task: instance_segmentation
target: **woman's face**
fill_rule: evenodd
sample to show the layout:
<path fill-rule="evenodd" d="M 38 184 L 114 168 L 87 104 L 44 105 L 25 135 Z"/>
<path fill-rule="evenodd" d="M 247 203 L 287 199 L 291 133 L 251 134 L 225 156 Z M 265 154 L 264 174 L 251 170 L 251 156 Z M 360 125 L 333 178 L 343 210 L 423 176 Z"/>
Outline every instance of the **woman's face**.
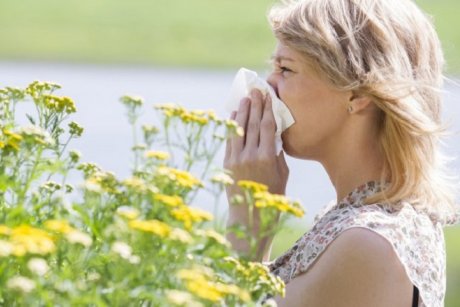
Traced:
<path fill-rule="evenodd" d="M 278 96 L 287 106 L 295 119 L 295 123 L 282 134 L 283 147 L 287 154 L 297 158 L 321 160 L 339 148 L 337 144 L 341 143 L 341 134 L 348 116 L 347 108 L 351 93 L 337 90 L 325 81 L 321 79 L 307 63 L 304 57 L 298 52 L 279 42 L 273 57 L 274 68 L 267 80 L 274 89 Z"/>

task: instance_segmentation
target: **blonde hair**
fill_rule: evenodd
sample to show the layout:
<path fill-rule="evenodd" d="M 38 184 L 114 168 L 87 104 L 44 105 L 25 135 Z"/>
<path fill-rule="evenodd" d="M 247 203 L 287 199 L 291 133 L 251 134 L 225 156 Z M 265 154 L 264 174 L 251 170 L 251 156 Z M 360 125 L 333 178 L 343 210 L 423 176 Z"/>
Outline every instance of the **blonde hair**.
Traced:
<path fill-rule="evenodd" d="M 401 200 L 409 200 L 414 206 L 429 212 L 433 218 L 445 223 L 456 215 L 458 209 L 454 202 L 458 181 L 446 174 L 446 160 L 440 152 L 440 141 L 444 131 L 440 116 L 444 58 L 439 40 L 432 24 L 425 14 L 410 0 L 303 0 L 297 1 L 286 1 L 270 10 L 269 18 L 274 34 L 280 41 L 304 55 L 319 73 L 339 89 L 351 90 L 371 98 L 382 114 L 380 124 L 380 145 L 385 158 L 385 171 L 390 174 L 390 183 L 385 191 L 367 200 L 368 203 L 382 201 L 397 203 Z"/>

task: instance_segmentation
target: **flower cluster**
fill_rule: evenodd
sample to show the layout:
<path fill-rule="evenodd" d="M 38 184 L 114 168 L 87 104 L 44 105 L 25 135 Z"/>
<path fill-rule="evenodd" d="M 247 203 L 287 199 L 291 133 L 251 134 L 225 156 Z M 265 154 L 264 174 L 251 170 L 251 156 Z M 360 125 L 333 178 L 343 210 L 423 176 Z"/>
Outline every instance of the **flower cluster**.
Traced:
<path fill-rule="evenodd" d="M 215 274 L 211 269 L 204 267 L 197 266 L 192 269 L 183 269 L 177 272 L 177 276 L 185 283 L 186 287 L 190 292 L 198 297 L 214 303 L 221 301 L 225 296 L 230 295 L 236 296 L 244 302 L 248 302 L 250 299 L 250 295 L 246 290 L 242 289 L 235 285 L 226 284 L 216 281 Z"/>
<path fill-rule="evenodd" d="M 43 103 L 46 108 L 51 111 L 59 113 L 63 113 L 63 112 L 68 114 L 75 113 L 76 109 L 74 101 L 70 98 L 65 96 L 61 97 L 53 95 L 43 95 Z"/>
<path fill-rule="evenodd" d="M 225 187 L 235 182 L 225 170 L 214 170 L 212 162 L 223 142 L 229 137 L 244 134 L 235 121 L 219 119 L 213 111 L 189 110 L 176 105 L 156 106 L 162 116 L 162 128 L 148 124 L 137 127 L 144 99 L 133 96 L 123 96 L 120 100 L 127 110 L 128 119 L 133 131 L 133 166 L 131 174 L 123 179 L 93 163 L 82 161 L 82 154 L 76 150 L 67 150 L 68 142 L 83 135 L 84 128 L 67 117 L 76 111 L 72 98 L 55 95 L 60 85 L 35 81 L 25 89 L 7 88 L 0 90 L 0 301 L 7 306 L 55 305 L 60 306 L 109 305 L 170 306 L 257 306 L 268 296 L 284 295 L 284 283 L 260 263 L 249 262 L 233 250 L 222 229 L 218 215 L 192 206 L 197 193 L 211 193 L 217 206 L 220 195 Z M 283 212 L 300 216 L 301 208 L 295 203 L 276 195 L 269 195 L 267 186 L 249 181 L 239 181 L 238 185 L 262 213 Z M 21 127 L 15 117 L 14 105 L 23 100 L 31 100 L 37 113 L 27 115 L 28 124 Z M 72 184 L 68 182 L 70 172 L 79 174 L 82 179 Z M 137 140 L 137 131 L 142 131 L 143 140 Z M 212 168 L 214 176 L 207 176 Z"/>
<path fill-rule="evenodd" d="M 264 192 L 268 191 L 268 187 L 266 185 L 256 182 L 248 180 L 241 180 L 237 182 L 238 186 L 243 189 L 251 192 L 252 193 Z"/>
<path fill-rule="evenodd" d="M 206 110 L 196 110 L 188 111 L 184 108 L 178 105 L 172 104 L 162 104 L 160 105 L 156 105 L 155 108 L 162 111 L 163 115 L 169 118 L 174 117 L 178 118 L 186 124 L 190 123 L 194 123 L 200 125 L 207 125 L 210 121 L 219 122 L 217 123 L 223 122 L 217 116 L 214 111 L 210 110 L 204 111 Z"/>
<path fill-rule="evenodd" d="M 50 82 L 45 82 L 35 81 L 28 85 L 29 86 L 25 89 L 25 93 L 26 93 L 32 97 L 33 99 L 37 99 L 41 98 L 42 95 L 47 92 L 52 92 L 56 90 L 61 88 L 62 87 L 58 84 Z"/>
<path fill-rule="evenodd" d="M 23 137 L 19 134 L 15 133 L 8 129 L 3 128 L 0 132 L 0 149 L 1 149 L 5 150 L 3 152 L 7 153 L 12 151 L 14 152 L 18 152 L 20 148 L 20 144 L 23 139 Z"/>
<path fill-rule="evenodd" d="M 170 154 L 167 152 L 150 150 L 145 152 L 145 157 L 162 161 L 167 160 L 170 158 Z"/>
<path fill-rule="evenodd" d="M 291 214 L 297 217 L 303 217 L 304 211 L 300 203 L 296 201 L 292 201 L 288 198 L 286 196 L 282 195 L 271 194 L 267 192 L 257 192 L 254 194 L 255 202 L 255 207 L 260 208 L 271 208 L 276 210 L 280 212 L 286 212 Z"/>
<path fill-rule="evenodd" d="M 166 181 L 166 183 L 171 183 L 179 187 L 187 189 L 192 189 L 198 187 L 202 187 L 203 183 L 198 179 L 188 172 L 178 169 L 165 166 L 160 166 L 156 171 L 156 175 L 159 181 Z"/>
<path fill-rule="evenodd" d="M 6 240 L 1 240 L 2 252 L 2 256 L 7 256 L 10 254 L 17 256 L 23 256 L 28 253 L 33 254 L 45 255 L 55 251 L 55 244 L 52 236 L 44 230 L 32 227 L 28 225 L 21 225 L 10 229 L 10 228 L 4 225 L 0 225 L 0 233 L 6 236 Z"/>

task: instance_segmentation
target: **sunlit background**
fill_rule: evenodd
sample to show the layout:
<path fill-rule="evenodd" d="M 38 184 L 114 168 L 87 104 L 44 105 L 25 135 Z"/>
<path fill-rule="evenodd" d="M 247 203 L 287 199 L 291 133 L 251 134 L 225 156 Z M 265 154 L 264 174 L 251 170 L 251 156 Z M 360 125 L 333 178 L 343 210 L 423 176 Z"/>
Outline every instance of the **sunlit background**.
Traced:
<path fill-rule="evenodd" d="M 151 105 L 164 102 L 177 102 L 189 108 L 214 109 L 222 116 L 226 116 L 222 105 L 225 101 L 234 75 L 238 68 L 244 66 L 266 75 L 270 68 L 267 63 L 275 44 L 266 19 L 266 13 L 274 1 L 263 0 L 110 0 L 0 0 L 0 86 L 24 86 L 34 80 L 55 81 L 63 86 L 61 93 L 74 97 L 79 111 L 73 118 L 86 128 L 85 136 L 72 146 L 83 152 L 84 160 L 96 162 L 105 169 L 114 171 L 121 178 L 128 176 L 132 162 L 130 158 L 131 136 L 122 105 L 117 98 L 126 93 L 141 95 L 148 102 L 141 120 L 146 123 L 156 121 Z M 416 1 L 433 18 L 444 48 L 447 61 L 446 72 L 449 78 L 446 87 L 444 117 L 451 122 L 453 134 L 447 142 L 446 151 L 451 155 L 460 156 L 460 105 L 460 86 L 456 84 L 460 71 L 460 0 L 424 0 Z M 290 178 L 287 194 L 301 200 L 307 209 L 307 217 L 301 221 L 292 221 L 291 228 L 281 232 L 275 240 L 274 255 L 278 255 L 292 244 L 307 229 L 317 211 L 336 196 L 326 175 L 318 163 L 289 160 Z M 448 264 L 448 291 L 446 306 L 460 306 L 460 260 L 459 228 L 446 229 Z M 225 212 L 226 203 L 222 198 L 221 213 Z M 460 165 L 457 160 L 452 167 L 459 170 Z M 211 210 L 205 202 L 198 205 Z M 222 159 L 222 152 L 217 158 Z"/>

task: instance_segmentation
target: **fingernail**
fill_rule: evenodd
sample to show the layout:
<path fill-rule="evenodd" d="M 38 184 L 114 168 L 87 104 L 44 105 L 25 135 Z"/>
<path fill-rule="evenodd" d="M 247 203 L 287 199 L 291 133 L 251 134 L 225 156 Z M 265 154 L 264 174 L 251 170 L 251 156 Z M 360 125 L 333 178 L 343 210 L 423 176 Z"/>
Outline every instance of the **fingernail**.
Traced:
<path fill-rule="evenodd" d="M 240 107 L 245 106 L 249 103 L 249 99 L 245 98 L 243 98 L 240 102 Z"/>
<path fill-rule="evenodd" d="M 259 93 L 259 91 L 257 89 L 253 88 L 252 90 L 251 88 L 250 95 L 252 97 L 257 97 Z"/>

